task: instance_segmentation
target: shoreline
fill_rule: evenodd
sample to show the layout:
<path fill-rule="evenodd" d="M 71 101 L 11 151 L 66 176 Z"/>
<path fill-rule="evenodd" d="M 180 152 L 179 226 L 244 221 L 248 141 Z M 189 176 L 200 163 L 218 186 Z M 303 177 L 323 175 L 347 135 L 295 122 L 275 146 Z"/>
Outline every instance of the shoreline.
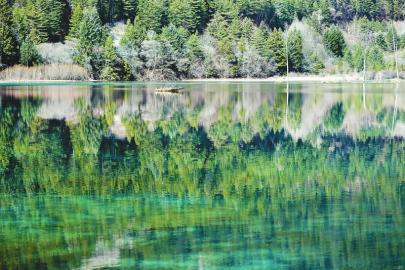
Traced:
<path fill-rule="evenodd" d="M 69 84 L 73 83 L 94 84 L 92 83 L 103 84 L 122 84 L 145 83 L 155 83 L 162 84 L 166 83 L 209 82 L 268 82 L 283 83 L 290 82 L 294 83 L 301 82 L 335 83 L 363 83 L 363 77 L 356 74 L 341 74 L 337 75 L 295 75 L 287 77 L 288 76 L 277 76 L 265 78 L 218 78 L 186 79 L 175 81 L 116 81 L 118 82 L 110 81 L 88 80 L 0 80 L 0 85 L 27 84 L 56 83 L 65 83 Z M 365 83 L 376 83 L 399 82 L 405 82 L 405 79 L 400 78 L 399 81 L 395 78 L 386 78 L 384 79 L 370 79 L 365 81 Z"/>

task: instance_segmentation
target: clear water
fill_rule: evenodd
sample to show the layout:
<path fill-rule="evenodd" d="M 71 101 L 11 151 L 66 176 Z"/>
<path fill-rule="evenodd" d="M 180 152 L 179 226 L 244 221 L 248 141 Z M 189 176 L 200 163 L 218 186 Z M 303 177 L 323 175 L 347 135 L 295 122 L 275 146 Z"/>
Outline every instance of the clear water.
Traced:
<path fill-rule="evenodd" d="M 109 85 L 85 84 L 0 86 L 0 269 L 403 269 L 405 265 L 405 89 L 403 84 L 289 84 L 255 83 L 196 83 L 179 83 L 184 89 L 180 95 L 156 95 L 153 90 L 161 84 Z"/>

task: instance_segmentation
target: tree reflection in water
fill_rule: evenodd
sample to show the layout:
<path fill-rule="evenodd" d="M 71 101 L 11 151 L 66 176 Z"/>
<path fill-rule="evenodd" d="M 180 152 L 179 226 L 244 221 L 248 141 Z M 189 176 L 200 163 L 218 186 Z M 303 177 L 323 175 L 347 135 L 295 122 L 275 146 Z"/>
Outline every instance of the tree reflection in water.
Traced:
<path fill-rule="evenodd" d="M 132 89 L 126 87 L 74 86 L 21 88 L 8 86 L 1 94 L 0 131 L 0 166 L 1 176 L 0 265 L 2 269 L 95 269 L 101 268 L 188 269 L 244 268 L 271 269 L 390 268 L 404 266 L 403 244 L 404 154 L 405 95 L 398 90 L 391 91 L 392 85 L 372 85 L 366 90 L 365 108 L 361 85 L 333 85 L 308 85 L 290 84 L 287 96 L 283 85 L 255 84 L 189 84 L 182 95 L 162 98 L 140 85 Z"/>

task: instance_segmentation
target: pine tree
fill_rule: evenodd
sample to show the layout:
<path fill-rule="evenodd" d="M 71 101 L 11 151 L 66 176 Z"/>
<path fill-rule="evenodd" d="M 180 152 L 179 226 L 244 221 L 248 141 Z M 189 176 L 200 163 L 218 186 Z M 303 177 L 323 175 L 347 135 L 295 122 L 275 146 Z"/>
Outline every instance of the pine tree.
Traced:
<path fill-rule="evenodd" d="M 207 19 L 207 8 L 206 4 L 204 0 L 171 0 L 169 8 L 169 21 L 178 27 L 182 26 L 190 32 L 192 33 L 196 31 L 202 31 Z"/>
<path fill-rule="evenodd" d="M 138 22 L 139 18 L 138 16 L 137 16 L 134 23 L 132 23 L 128 20 L 126 25 L 125 26 L 123 38 L 121 40 L 121 44 L 125 47 L 140 47 L 142 43 L 146 36 L 146 29 L 137 26 L 141 23 Z"/>
<path fill-rule="evenodd" d="M 226 19 L 219 13 L 215 13 L 213 18 L 208 25 L 207 28 L 208 33 L 214 37 L 219 40 L 223 39 L 228 36 L 229 32 L 229 25 Z"/>
<path fill-rule="evenodd" d="M 17 42 L 13 32 L 11 12 L 11 8 L 7 1 L 8 0 L 0 0 L 0 64 L 14 64 L 17 60 Z"/>
<path fill-rule="evenodd" d="M 53 42 L 62 40 L 64 35 L 66 31 L 65 27 L 62 23 L 64 22 L 63 18 L 67 8 L 66 3 L 60 0 L 35 0 L 34 3 L 35 15 L 33 19 L 34 25 L 37 31 L 39 40 L 42 42 L 48 41 Z"/>
<path fill-rule="evenodd" d="M 172 24 L 169 24 L 169 26 L 163 28 L 162 32 L 160 36 L 160 41 L 165 44 L 169 44 L 178 55 L 182 55 L 184 51 L 186 42 L 188 37 L 188 33 L 187 30 L 182 27 L 177 28 L 177 27 Z"/>
<path fill-rule="evenodd" d="M 262 21 L 268 25 L 275 24 L 275 8 L 273 5 L 272 1 L 268 0 L 237 0 L 236 2 L 239 7 L 239 12 L 242 17 L 247 17 L 253 20 L 256 24 L 260 24 Z"/>
<path fill-rule="evenodd" d="M 326 47 L 328 49 L 335 55 L 339 57 L 343 56 L 346 45 L 343 34 L 339 28 L 335 26 L 326 29 L 323 36 L 323 40 Z"/>
<path fill-rule="evenodd" d="M 123 0 L 123 11 L 124 19 L 127 20 L 133 21 L 135 17 L 136 13 L 136 7 L 137 1 L 135 0 Z"/>
<path fill-rule="evenodd" d="M 278 21 L 278 25 L 280 26 L 284 26 L 286 24 L 291 24 L 294 18 L 296 12 L 293 4 L 292 1 L 288 0 L 274 0 L 274 4 Z"/>
<path fill-rule="evenodd" d="M 110 35 L 106 40 L 103 46 L 103 51 L 102 56 L 104 64 L 100 74 L 101 79 L 109 81 L 116 81 L 120 79 L 120 72 L 119 57 L 113 44 L 113 41 Z"/>
<path fill-rule="evenodd" d="M 286 59 L 286 46 L 285 41 L 283 36 L 283 32 L 279 29 L 273 29 L 269 36 L 269 48 L 271 57 L 273 58 L 276 64 L 277 69 L 279 73 L 285 73 L 287 64 Z"/>
<path fill-rule="evenodd" d="M 22 43 L 20 47 L 20 63 L 24 65 L 29 66 L 35 65 L 41 63 L 41 58 L 34 44 L 28 36 Z"/>
<path fill-rule="evenodd" d="M 99 16 L 103 24 L 108 23 L 113 23 L 123 18 L 123 4 L 122 0 L 117 1 L 117 0 L 112 1 L 110 0 L 97 0 L 96 5 L 97 10 L 99 14 Z"/>
<path fill-rule="evenodd" d="M 302 38 L 300 32 L 296 29 L 294 29 L 288 32 L 288 34 L 287 40 L 288 40 L 287 44 L 288 50 L 287 48 L 288 56 L 289 66 L 291 70 L 296 71 L 301 71 L 302 69 L 303 58 L 302 45 Z"/>
<path fill-rule="evenodd" d="M 204 58 L 204 54 L 202 44 L 196 32 L 195 34 L 191 35 L 187 41 L 186 44 L 187 52 L 188 56 L 191 60 L 198 59 L 202 59 Z"/>
<path fill-rule="evenodd" d="M 332 19 L 331 8 L 329 0 L 320 0 L 318 6 L 318 8 L 322 17 L 322 21 L 323 25 L 329 25 Z"/>
<path fill-rule="evenodd" d="M 79 4 L 78 4 L 73 7 L 73 8 L 69 26 L 69 38 L 76 38 L 78 37 L 79 27 L 82 20 L 83 12 L 82 6 Z"/>
<path fill-rule="evenodd" d="M 259 28 L 254 32 L 252 40 L 252 44 L 262 57 L 269 58 L 270 56 L 269 39 L 269 35 L 264 23 L 261 23 Z"/>
<path fill-rule="evenodd" d="M 168 0 L 139 0 L 137 10 L 137 17 L 135 20 L 135 26 L 144 29 L 143 31 L 146 33 L 149 31 L 153 31 L 157 33 L 161 32 L 163 26 L 167 24 L 167 20 Z"/>
<path fill-rule="evenodd" d="M 78 43 L 76 47 L 77 51 L 75 57 L 75 61 L 80 64 L 88 64 L 88 58 L 91 54 L 93 50 L 99 45 L 103 43 L 106 35 L 105 30 L 102 25 L 96 9 L 94 8 L 88 8 L 84 10 L 82 20 L 79 26 L 78 35 Z"/>

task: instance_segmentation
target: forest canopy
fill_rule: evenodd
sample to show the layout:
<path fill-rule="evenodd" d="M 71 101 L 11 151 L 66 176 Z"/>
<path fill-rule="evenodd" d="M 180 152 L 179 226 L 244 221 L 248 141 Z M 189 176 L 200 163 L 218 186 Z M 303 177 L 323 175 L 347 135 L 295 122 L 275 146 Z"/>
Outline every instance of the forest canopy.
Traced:
<path fill-rule="evenodd" d="M 299 0 L 96 0 L 0 0 L 0 69 L 18 64 L 26 66 L 45 64 L 76 64 L 85 68 L 92 79 L 111 80 L 166 80 L 186 78 L 207 78 L 266 77 L 285 74 L 287 65 L 291 71 L 303 73 L 339 73 L 361 71 L 366 61 L 368 71 L 393 70 L 396 64 L 393 55 L 405 47 L 405 34 L 403 21 L 405 17 L 405 2 L 400 0 Z M 398 67 L 404 70 L 404 63 L 400 62 Z"/>

